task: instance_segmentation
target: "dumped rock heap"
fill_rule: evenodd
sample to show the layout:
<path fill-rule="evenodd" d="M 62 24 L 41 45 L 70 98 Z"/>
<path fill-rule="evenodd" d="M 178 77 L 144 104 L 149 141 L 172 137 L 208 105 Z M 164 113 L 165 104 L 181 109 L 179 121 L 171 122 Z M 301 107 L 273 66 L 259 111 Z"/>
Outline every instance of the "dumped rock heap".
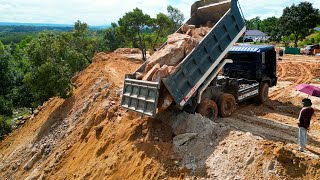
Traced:
<path fill-rule="evenodd" d="M 154 53 L 147 61 L 144 72 L 140 72 L 136 73 L 136 79 L 140 80 L 151 81 L 157 81 L 162 78 L 164 78 L 168 76 L 174 72 L 178 64 L 195 48 L 208 33 L 214 24 L 209 21 L 205 26 L 197 28 L 193 25 L 184 24 L 177 33 L 172 34 L 168 36 L 167 44 L 159 50 Z"/>

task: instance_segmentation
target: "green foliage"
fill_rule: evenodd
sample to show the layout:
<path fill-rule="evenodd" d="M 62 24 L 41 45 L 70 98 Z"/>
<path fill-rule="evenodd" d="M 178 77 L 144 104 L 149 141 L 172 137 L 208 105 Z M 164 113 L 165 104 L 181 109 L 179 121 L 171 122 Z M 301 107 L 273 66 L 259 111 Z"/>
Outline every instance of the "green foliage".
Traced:
<path fill-rule="evenodd" d="M 270 40 L 273 41 L 280 42 L 282 34 L 281 31 L 279 24 L 279 19 L 273 16 L 274 17 L 270 17 L 261 21 L 260 26 L 261 31 L 265 33 L 269 36 L 270 36 Z"/>
<path fill-rule="evenodd" d="M 155 35 L 152 41 L 152 48 L 155 49 L 157 44 L 158 43 L 160 38 L 160 43 L 164 41 L 161 41 L 161 38 L 165 37 L 171 33 L 170 28 L 172 28 L 174 24 L 173 23 L 171 19 L 166 15 L 162 13 L 158 13 L 156 19 L 154 19 L 152 25 L 152 29 Z"/>
<path fill-rule="evenodd" d="M 36 104 L 39 104 L 54 96 L 59 96 L 65 98 L 71 89 L 69 84 L 69 80 L 75 73 L 80 71 L 89 64 L 88 58 L 92 58 L 93 53 L 90 54 L 91 50 L 85 37 L 86 30 L 81 28 L 75 30 L 74 34 L 68 33 L 63 33 L 59 34 L 50 32 L 40 33 L 39 36 L 31 41 L 27 49 L 27 54 L 30 61 L 32 70 L 25 75 L 24 81 L 27 86 L 31 88 L 31 91 L 36 100 Z"/>
<path fill-rule="evenodd" d="M 312 29 L 320 22 L 319 10 L 314 8 L 310 2 L 301 2 L 301 3 L 297 5 L 293 4 L 291 7 L 287 7 L 283 10 L 283 14 L 280 18 L 280 23 L 282 28 L 282 32 L 287 36 L 293 34 L 295 47 L 297 47 L 298 40 L 304 38 L 312 33 Z"/>
<path fill-rule="evenodd" d="M 113 51 L 123 46 L 125 41 L 124 37 L 121 35 L 120 28 L 116 23 L 112 23 L 111 25 L 112 25 L 111 27 L 105 30 L 102 42 L 102 47 L 108 51 Z"/>
<path fill-rule="evenodd" d="M 82 70 L 90 63 L 93 56 L 99 49 L 101 43 L 95 32 L 89 31 L 88 24 L 76 21 L 72 32 L 42 32 L 33 37 L 29 36 L 22 40 L 20 38 L 18 44 L 11 43 L 4 45 L 0 42 L 0 114 L 11 117 L 13 108 L 34 107 L 41 104 L 49 98 L 55 96 L 66 97 L 71 93 L 71 89 L 69 81 L 74 74 Z M 7 33 L 13 29 L 10 27 L 0 33 L 0 36 Z"/>
<path fill-rule="evenodd" d="M 1 40 L 3 44 L 7 45 L 11 43 L 18 43 L 30 36 L 32 37 L 36 36 L 36 33 L 32 32 L 12 32 L 8 33 L 4 33 L 0 35 L 0 42 Z"/>
<path fill-rule="evenodd" d="M 249 20 L 245 20 L 245 24 L 247 29 L 250 30 L 260 30 L 260 25 L 261 21 L 260 17 L 256 17 L 254 18 Z"/>
<path fill-rule="evenodd" d="M 183 14 L 179 9 L 175 8 L 170 5 L 168 7 L 167 5 L 168 17 L 170 18 L 173 25 L 171 28 L 171 33 L 175 32 L 183 23 L 183 22 L 185 19 Z"/>
<path fill-rule="evenodd" d="M 152 22 L 152 20 L 149 15 L 143 13 L 141 9 L 136 8 L 132 11 L 127 13 L 121 18 L 119 19 L 118 23 L 120 28 L 119 29 L 126 41 L 127 42 L 131 43 L 133 47 L 137 47 L 138 48 L 142 51 L 143 59 L 144 60 L 146 60 L 146 53 L 147 49 L 146 40 L 146 36 L 143 32 L 143 30 L 150 26 Z"/>
<path fill-rule="evenodd" d="M 12 114 L 13 105 L 11 100 L 8 98 L 4 96 L 0 96 L 0 113 L 6 116 L 11 116 Z"/>
<path fill-rule="evenodd" d="M 283 41 L 285 47 L 289 47 L 292 42 L 294 42 L 294 36 L 292 35 L 288 36 L 283 36 L 281 40 Z"/>
<path fill-rule="evenodd" d="M 12 115 L 12 103 L 8 97 L 7 95 L 9 94 L 11 86 L 12 86 L 12 78 L 10 72 L 9 63 L 12 59 L 12 57 L 10 51 L 11 51 L 10 47 L 6 46 L 3 45 L 0 40 L 0 43 L 0 90 L 0 114 L 6 115 L 8 116 Z"/>
<path fill-rule="evenodd" d="M 304 41 L 300 41 L 298 44 L 299 47 L 302 47 L 307 45 L 320 44 L 320 32 L 315 32 L 317 33 L 314 33 L 304 39 Z"/>
<path fill-rule="evenodd" d="M 10 126 L 0 114 L 0 140 L 1 140 L 3 139 L 5 135 L 9 134 L 12 130 L 11 125 Z"/>

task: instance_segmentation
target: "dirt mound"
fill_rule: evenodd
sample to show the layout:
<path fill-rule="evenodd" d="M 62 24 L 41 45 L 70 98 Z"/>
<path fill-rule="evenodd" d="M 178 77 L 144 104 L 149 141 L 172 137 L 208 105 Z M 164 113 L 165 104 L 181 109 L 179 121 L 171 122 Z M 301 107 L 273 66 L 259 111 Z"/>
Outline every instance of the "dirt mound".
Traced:
<path fill-rule="evenodd" d="M 71 97 L 67 99 L 53 98 L 41 106 L 37 115 L 33 115 L 22 127 L 16 130 L 0 143 L 0 179 L 150 179 L 173 179 L 196 178 L 223 179 L 319 179 L 319 152 L 316 138 L 320 136 L 312 136 L 313 140 L 306 153 L 296 152 L 297 146 L 292 144 L 295 139 L 295 129 L 283 123 L 290 123 L 287 119 L 294 118 L 299 108 L 288 103 L 271 101 L 259 107 L 252 105 L 240 105 L 236 116 L 212 122 L 198 114 L 192 115 L 177 111 L 166 111 L 160 114 L 155 119 L 141 118 L 137 113 L 127 112 L 120 107 L 121 93 L 124 75 L 133 72 L 141 65 L 141 61 L 134 60 L 117 53 L 100 53 L 95 56 L 92 64 L 86 69 L 74 77 L 71 81 L 75 88 Z M 274 109 L 279 109 L 281 113 L 290 116 L 280 121 Z M 271 96 L 288 97 L 280 91 L 274 90 Z M 276 123 L 262 119 L 271 116 L 275 118 Z M 303 82 L 310 78 L 303 77 Z"/>

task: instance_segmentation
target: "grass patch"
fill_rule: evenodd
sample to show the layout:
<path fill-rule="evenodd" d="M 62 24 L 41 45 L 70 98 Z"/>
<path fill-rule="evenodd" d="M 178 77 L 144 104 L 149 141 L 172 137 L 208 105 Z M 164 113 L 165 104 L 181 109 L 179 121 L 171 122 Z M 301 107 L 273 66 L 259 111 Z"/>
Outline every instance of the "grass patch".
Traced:
<path fill-rule="evenodd" d="M 16 109 L 12 112 L 14 112 L 13 115 L 14 116 L 8 117 L 7 118 L 6 122 L 11 125 L 13 125 L 17 119 L 21 116 L 23 116 L 29 114 L 30 114 L 30 112 L 28 108 L 18 108 L 20 109 Z"/>

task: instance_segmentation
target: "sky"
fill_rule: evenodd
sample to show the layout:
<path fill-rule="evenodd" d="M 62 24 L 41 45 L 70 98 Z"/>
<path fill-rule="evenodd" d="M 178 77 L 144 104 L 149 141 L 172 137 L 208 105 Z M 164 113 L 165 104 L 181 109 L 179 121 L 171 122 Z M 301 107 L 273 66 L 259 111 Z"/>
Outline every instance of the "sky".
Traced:
<path fill-rule="evenodd" d="M 72 24 L 78 20 L 82 21 L 94 26 L 99 25 L 107 25 L 113 22 L 117 22 L 125 13 L 130 11 L 137 7 L 143 10 L 143 12 L 153 17 L 159 12 L 166 13 L 166 8 L 169 4 L 177 8 L 184 13 L 186 19 L 188 20 L 191 6 L 196 0 L 0 0 L 0 22 L 40 23 L 61 24 Z M 273 16 L 280 17 L 284 8 L 293 4 L 293 3 L 297 4 L 306 0 L 239 0 L 243 12 L 246 19 L 250 19 L 257 16 L 261 17 L 262 19 Z M 314 4 L 312 5 L 320 10 L 320 0 L 307 0 Z"/>

